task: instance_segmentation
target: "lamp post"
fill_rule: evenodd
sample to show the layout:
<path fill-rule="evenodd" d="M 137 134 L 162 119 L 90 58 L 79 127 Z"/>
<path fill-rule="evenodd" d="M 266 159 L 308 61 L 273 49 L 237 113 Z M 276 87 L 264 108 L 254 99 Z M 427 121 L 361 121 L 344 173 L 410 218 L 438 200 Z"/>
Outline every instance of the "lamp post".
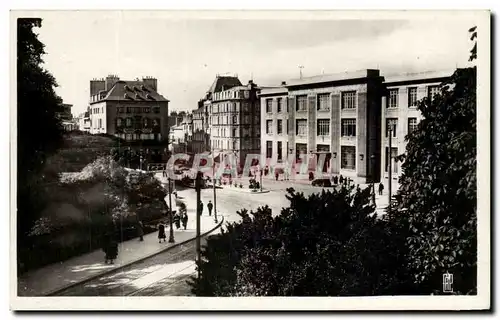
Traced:
<path fill-rule="evenodd" d="M 389 124 L 388 130 L 389 138 L 388 158 L 389 164 L 388 171 L 389 169 L 388 178 L 388 197 L 389 203 L 388 201 L 388 206 L 390 209 L 392 198 L 392 128 Z"/>
<path fill-rule="evenodd" d="M 212 174 L 213 194 L 214 202 L 214 217 L 215 223 L 218 223 L 217 214 L 217 209 L 216 194 L 215 175 L 215 160 L 214 151 L 212 151 L 212 165 L 213 169 Z"/>
<path fill-rule="evenodd" d="M 260 167 L 260 190 L 262 193 L 263 189 L 262 183 L 263 177 L 263 170 L 261 165 Z"/>
<path fill-rule="evenodd" d="M 376 205 L 375 186 L 375 155 L 372 154 L 370 157 L 371 163 L 372 181 L 373 200 L 373 203 L 375 207 Z"/>
<path fill-rule="evenodd" d="M 175 243 L 173 228 L 173 220 L 172 203 L 171 199 L 172 195 L 172 182 L 170 177 L 168 177 L 168 182 L 169 202 L 169 220 L 170 230 L 169 239 L 169 243 Z"/>

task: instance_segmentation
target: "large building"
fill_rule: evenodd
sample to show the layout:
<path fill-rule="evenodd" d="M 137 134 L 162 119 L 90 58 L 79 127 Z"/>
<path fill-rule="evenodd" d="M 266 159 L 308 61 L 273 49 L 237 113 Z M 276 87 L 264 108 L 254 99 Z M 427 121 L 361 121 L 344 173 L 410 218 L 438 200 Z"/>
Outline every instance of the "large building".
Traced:
<path fill-rule="evenodd" d="M 260 152 L 260 100 L 258 97 L 259 87 L 250 80 L 247 85 L 242 85 L 237 77 L 227 76 L 217 76 L 209 90 L 203 104 L 206 113 L 208 122 L 205 126 L 209 132 L 210 146 L 210 150 L 227 155 L 227 154 L 233 154 L 240 168 L 244 164 L 247 154 L 254 154 Z"/>
<path fill-rule="evenodd" d="M 158 161 L 162 160 L 167 147 L 169 131 L 168 114 L 169 101 L 157 92 L 157 79 L 149 77 L 133 80 L 120 80 L 118 76 L 111 75 L 103 79 L 94 79 L 90 81 L 90 103 L 89 115 L 91 127 L 89 132 L 93 134 L 104 133 L 116 136 L 128 142 L 132 147 L 132 152 L 140 152 L 142 158 L 151 157 Z"/>
<path fill-rule="evenodd" d="M 357 178 L 362 182 L 378 181 L 388 175 L 388 124 L 393 128 L 393 155 L 402 153 L 405 147 L 404 136 L 418 124 L 420 116 L 414 106 L 416 101 L 429 93 L 434 94 L 438 84 L 451 75 L 450 72 L 442 74 L 429 73 L 384 79 L 378 70 L 366 70 L 357 72 L 318 76 L 283 82 L 280 86 L 262 89 L 260 95 L 262 110 L 261 114 L 262 124 L 261 153 L 275 163 L 285 162 L 288 154 L 293 154 L 296 162 L 309 159 L 310 169 L 319 159 L 324 158 L 323 172 Z M 393 159 L 393 170 L 395 179 L 400 171 L 398 164 Z"/>

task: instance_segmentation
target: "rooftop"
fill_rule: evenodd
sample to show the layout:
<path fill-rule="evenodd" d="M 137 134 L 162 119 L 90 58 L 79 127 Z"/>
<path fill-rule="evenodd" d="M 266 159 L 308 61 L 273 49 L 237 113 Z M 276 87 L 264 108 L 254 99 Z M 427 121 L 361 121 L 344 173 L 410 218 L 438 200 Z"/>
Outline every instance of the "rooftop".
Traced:
<path fill-rule="evenodd" d="M 407 81 L 424 80 L 429 79 L 433 79 L 446 78 L 452 76 L 455 70 L 439 70 L 437 71 L 427 71 L 425 72 L 413 73 L 395 74 L 384 76 L 385 80 L 385 83 L 391 83 Z"/>
<path fill-rule="evenodd" d="M 346 80 L 367 78 L 368 77 L 379 77 L 379 70 L 368 69 L 364 69 L 364 70 L 348 72 L 332 74 L 325 74 L 309 77 L 304 77 L 300 79 L 292 79 L 288 81 L 286 87 L 305 85 L 311 84 L 331 82 Z"/>
<path fill-rule="evenodd" d="M 118 80 L 108 92 L 104 92 L 105 96 L 97 101 L 95 102 L 110 101 L 149 101 L 168 102 L 169 100 L 164 97 L 144 82 L 139 80 L 130 81 L 122 80 Z"/>
<path fill-rule="evenodd" d="M 207 92 L 208 93 L 212 93 L 218 92 L 229 89 L 236 86 L 242 86 L 242 84 L 238 78 L 239 77 L 231 76 L 217 76 Z"/>

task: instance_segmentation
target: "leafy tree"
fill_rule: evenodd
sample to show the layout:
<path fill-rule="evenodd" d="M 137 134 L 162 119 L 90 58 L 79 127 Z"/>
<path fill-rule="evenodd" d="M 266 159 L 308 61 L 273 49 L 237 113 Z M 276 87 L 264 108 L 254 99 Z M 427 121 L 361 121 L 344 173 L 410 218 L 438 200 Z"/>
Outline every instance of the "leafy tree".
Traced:
<path fill-rule="evenodd" d="M 406 259 L 403 234 L 388 221 L 377 217 L 372 204 L 370 190 L 345 186 L 341 189 L 313 195 L 307 198 L 291 189 L 287 197 L 291 204 L 275 217 L 267 206 L 249 214 L 245 209 L 239 213 L 242 218 L 241 222 L 229 224 L 221 234 L 210 237 L 203 252 L 204 259 L 199 266 L 201 277 L 191 281 L 194 293 L 203 296 L 335 296 L 401 294 L 413 292 L 411 280 L 405 269 Z"/>
<path fill-rule="evenodd" d="M 26 244 L 27 233 L 36 219 L 44 204 L 43 186 L 39 185 L 43 178 L 37 176 L 47 156 L 54 152 L 60 146 L 62 134 L 62 126 L 55 114 L 60 111 L 62 101 L 55 93 L 54 89 L 57 85 L 53 76 L 42 67 L 43 61 L 42 57 L 45 53 L 44 44 L 38 40 L 38 36 L 33 29 L 41 26 L 41 19 L 21 18 L 17 20 L 17 104 L 18 108 L 17 127 L 17 199 L 17 209 L 18 247 Z"/>
<path fill-rule="evenodd" d="M 441 92 L 432 99 L 426 98 L 420 102 L 419 109 L 424 117 L 417 129 L 407 136 L 408 143 L 405 154 L 401 156 L 403 173 L 400 179 L 400 189 L 397 196 L 399 201 L 397 209 L 404 212 L 400 218 L 407 220 L 410 234 L 406 242 L 410 251 L 410 268 L 424 293 L 441 292 L 443 273 L 449 272 L 454 274 L 454 288 L 459 294 L 476 293 L 477 231 L 476 156 L 476 67 L 465 69 L 457 69 L 449 81 L 442 84 Z"/>

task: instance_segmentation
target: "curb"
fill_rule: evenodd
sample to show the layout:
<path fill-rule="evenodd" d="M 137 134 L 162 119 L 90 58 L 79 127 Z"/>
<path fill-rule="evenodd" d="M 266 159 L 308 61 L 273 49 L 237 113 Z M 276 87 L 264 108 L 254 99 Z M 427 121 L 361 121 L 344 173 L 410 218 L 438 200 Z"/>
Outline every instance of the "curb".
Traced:
<path fill-rule="evenodd" d="M 155 256 L 166 252 L 172 249 L 195 240 L 197 238 L 195 237 L 189 239 L 175 244 L 171 246 L 153 253 L 149 255 L 135 260 L 127 263 L 118 267 L 108 270 L 102 273 L 93 275 L 89 277 L 78 282 L 69 284 L 63 287 L 53 290 L 46 294 L 40 296 L 55 296 L 59 293 L 84 283 L 106 275 L 116 271 L 130 266 L 134 264 L 138 263 Z M 205 236 L 211 233 L 221 227 L 224 221 L 224 216 L 220 215 L 221 218 L 217 225 L 211 229 L 200 234 L 200 238 Z"/>
<path fill-rule="evenodd" d="M 268 193 L 271 191 L 267 189 L 268 190 L 264 189 L 263 191 L 258 191 L 254 192 L 250 190 L 252 189 L 244 189 L 237 187 L 239 188 L 231 187 L 223 188 L 223 189 L 228 190 L 229 190 L 241 193 L 252 194 L 261 194 Z M 242 191 L 245 190 L 247 191 Z"/>

